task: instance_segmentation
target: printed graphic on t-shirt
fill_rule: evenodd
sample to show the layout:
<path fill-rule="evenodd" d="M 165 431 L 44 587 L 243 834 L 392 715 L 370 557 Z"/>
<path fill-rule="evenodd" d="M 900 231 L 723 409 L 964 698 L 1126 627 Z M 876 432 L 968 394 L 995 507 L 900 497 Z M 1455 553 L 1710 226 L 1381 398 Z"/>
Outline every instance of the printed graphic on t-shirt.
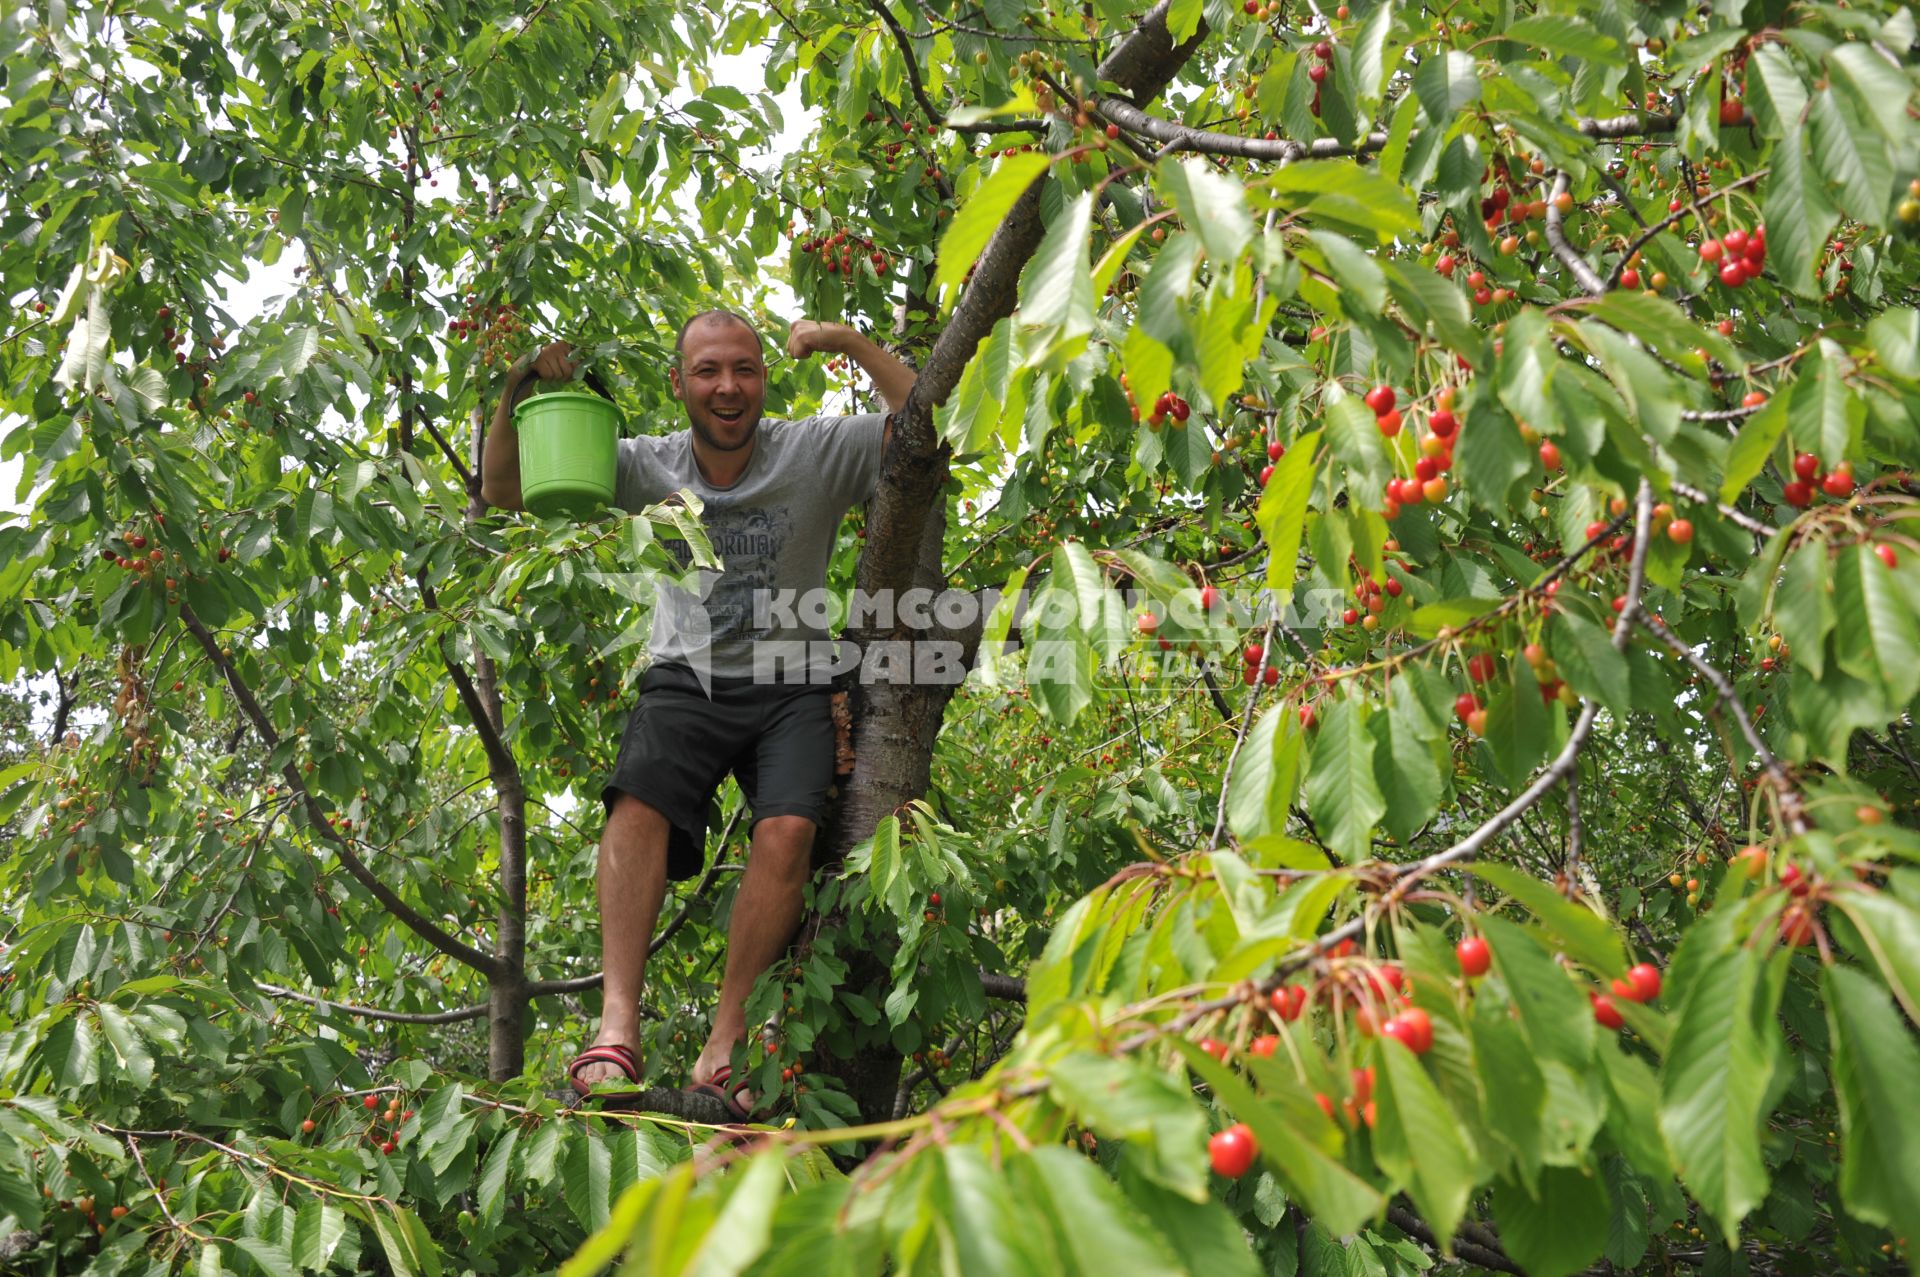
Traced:
<path fill-rule="evenodd" d="M 778 558 L 793 533 L 794 518 L 790 505 L 742 507 L 709 502 L 702 521 L 714 552 L 725 566 L 723 573 L 704 575 L 703 605 L 709 624 L 708 642 L 759 636 L 751 629 L 755 599 L 773 592 Z M 683 569 L 691 562 L 691 547 L 677 539 L 662 543 Z"/>

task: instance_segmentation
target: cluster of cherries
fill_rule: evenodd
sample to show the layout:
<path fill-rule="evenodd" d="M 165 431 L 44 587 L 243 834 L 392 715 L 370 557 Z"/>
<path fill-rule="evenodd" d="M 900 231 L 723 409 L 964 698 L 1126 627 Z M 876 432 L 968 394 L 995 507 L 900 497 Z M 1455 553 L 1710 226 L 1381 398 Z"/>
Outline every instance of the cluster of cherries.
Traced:
<path fill-rule="evenodd" d="M 1845 499 L 1853 493 L 1855 482 L 1850 463 L 1843 461 L 1825 474 L 1821 472 L 1819 459 L 1814 453 L 1800 452 L 1793 458 L 1792 467 L 1795 477 L 1783 485 L 1782 496 L 1787 503 L 1797 508 L 1804 508 L 1812 503 L 1816 489 L 1834 499 Z"/>
<path fill-rule="evenodd" d="M 515 357 L 520 335 L 527 330 L 512 301 L 489 305 L 479 302 L 473 294 L 467 294 L 464 300 L 465 308 L 464 317 L 450 320 L 448 330 L 450 336 L 463 337 L 477 334 L 481 345 L 483 366 L 511 363 Z"/>
<path fill-rule="evenodd" d="M 1254 643 L 1248 645 L 1243 651 L 1243 682 L 1248 686 L 1252 686 L 1258 681 L 1262 681 L 1269 686 L 1276 685 L 1280 678 L 1280 672 L 1277 666 L 1270 665 L 1262 672 L 1260 665 L 1265 652 L 1262 644 Z"/>
<path fill-rule="evenodd" d="M 1461 424 L 1453 413 L 1456 391 L 1448 385 L 1436 391 L 1434 410 L 1427 419 L 1428 432 L 1420 440 L 1420 456 L 1415 463 L 1413 477 L 1394 477 L 1387 482 L 1383 512 L 1388 520 L 1397 517 L 1402 508 L 1426 502 L 1437 503 L 1447 497 L 1448 485 L 1444 475 L 1451 468 L 1453 447 Z M 1396 406 L 1396 394 L 1390 386 L 1374 387 L 1365 397 L 1365 403 L 1375 412 L 1377 426 L 1386 437 L 1396 437 L 1405 424 Z"/>
<path fill-rule="evenodd" d="M 876 271 L 886 271 L 891 263 L 885 251 L 877 249 L 873 240 L 851 235 L 843 229 L 826 236 L 803 240 L 798 246 L 802 253 L 818 253 L 827 271 L 831 274 L 843 273 L 852 274 L 858 256 L 866 256 Z"/>
<path fill-rule="evenodd" d="M 1383 585 L 1368 575 L 1363 575 L 1354 590 L 1357 607 L 1349 606 L 1342 614 L 1342 622 L 1349 627 L 1359 624 L 1369 631 L 1377 628 L 1388 597 L 1397 598 L 1403 593 L 1404 585 L 1398 578 L 1389 576 Z"/>
<path fill-rule="evenodd" d="M 1762 273 L 1766 258 L 1766 233 L 1764 225 L 1758 225 L 1750 232 L 1735 228 L 1718 239 L 1710 238 L 1703 240 L 1698 249 L 1701 260 L 1711 268 L 1717 267 L 1721 283 L 1730 288 L 1738 288 Z"/>

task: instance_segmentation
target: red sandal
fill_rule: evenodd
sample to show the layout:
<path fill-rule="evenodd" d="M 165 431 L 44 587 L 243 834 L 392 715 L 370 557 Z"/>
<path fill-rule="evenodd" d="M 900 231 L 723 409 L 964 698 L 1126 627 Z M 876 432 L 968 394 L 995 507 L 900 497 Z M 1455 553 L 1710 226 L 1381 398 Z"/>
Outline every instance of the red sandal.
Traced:
<path fill-rule="evenodd" d="M 630 1047 L 618 1043 L 588 1047 L 568 1066 L 567 1075 L 574 1091 L 583 1098 L 593 1094 L 592 1086 L 582 1081 L 578 1075 L 581 1069 L 592 1063 L 610 1063 L 621 1069 L 631 1083 L 638 1086 L 642 1079 L 642 1066 L 637 1053 Z"/>
<path fill-rule="evenodd" d="M 693 1083 L 682 1089 L 687 1093 L 704 1095 L 720 1100 L 734 1116 L 736 1121 L 745 1122 L 751 1118 L 752 1109 L 740 1099 L 741 1094 L 749 1089 L 750 1084 L 745 1082 L 729 1087 L 732 1071 L 730 1066 L 722 1066 L 708 1081 Z"/>

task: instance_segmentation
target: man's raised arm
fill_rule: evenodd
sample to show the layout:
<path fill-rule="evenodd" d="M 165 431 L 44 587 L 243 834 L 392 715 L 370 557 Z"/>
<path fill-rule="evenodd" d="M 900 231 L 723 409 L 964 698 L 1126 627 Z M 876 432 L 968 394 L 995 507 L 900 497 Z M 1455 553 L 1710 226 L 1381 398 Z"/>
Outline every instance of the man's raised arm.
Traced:
<path fill-rule="evenodd" d="M 793 325 L 788 342 L 788 354 L 797 359 L 821 352 L 845 356 L 855 361 L 872 379 L 888 408 L 889 419 L 883 441 L 890 439 L 891 415 L 901 409 L 917 377 L 916 370 L 852 328 L 838 323 L 801 320 Z"/>

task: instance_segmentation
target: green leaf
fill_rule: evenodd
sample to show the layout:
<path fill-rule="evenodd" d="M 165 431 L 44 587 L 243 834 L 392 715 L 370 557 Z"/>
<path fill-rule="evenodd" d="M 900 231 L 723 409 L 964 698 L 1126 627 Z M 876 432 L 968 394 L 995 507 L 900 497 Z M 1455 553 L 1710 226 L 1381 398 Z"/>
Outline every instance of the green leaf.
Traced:
<path fill-rule="evenodd" d="M 1639 338 L 1692 375 L 1705 371 L 1696 351 L 1702 349 L 1722 365 L 1736 371 L 1745 367 L 1745 361 L 1729 340 L 1710 327 L 1692 319 L 1673 302 L 1661 296 L 1642 291 L 1615 289 L 1597 301 L 1583 304 L 1588 313 L 1602 319 L 1625 334 Z M 1769 251 L 1773 246 L 1773 229 L 1769 222 Z"/>
<path fill-rule="evenodd" d="M 1825 666 L 1826 636 L 1834 629 L 1836 618 L 1828 554 L 1824 542 L 1808 539 L 1789 554 L 1783 566 L 1780 582 L 1772 597 L 1772 623 L 1792 650 L 1793 660 L 1815 680 L 1822 678 Z"/>
<path fill-rule="evenodd" d="M 1510 788 L 1519 789 L 1549 750 L 1548 713 L 1541 701 L 1536 680 L 1529 665 L 1524 661 L 1510 662 L 1510 677 L 1493 695 L 1487 709 L 1485 741 Z"/>
<path fill-rule="evenodd" d="M 1821 252 L 1840 219 L 1822 183 L 1809 169 L 1798 133 L 1790 133 L 1774 148 L 1773 161 L 1763 196 L 1769 259 L 1774 276 L 1792 292 L 1810 300 L 1820 300 L 1824 291 L 1815 271 Z"/>
<path fill-rule="evenodd" d="M 1042 152 L 1023 152 L 1002 159 L 992 173 L 956 212 L 939 246 L 934 285 L 941 295 L 943 310 L 952 307 L 958 288 L 1018 199 L 1047 169 L 1051 158 Z"/>
<path fill-rule="evenodd" d="M 1480 68 L 1475 58 L 1465 51 L 1450 49 L 1423 58 L 1413 73 L 1413 89 L 1431 126 L 1444 128 L 1452 125 L 1464 109 L 1480 95 Z"/>
<path fill-rule="evenodd" d="M 1411 261 L 1403 262 L 1388 259 L 1378 261 L 1379 268 L 1384 272 L 1390 291 L 1416 329 L 1431 328 L 1434 335 L 1452 351 L 1465 353 L 1477 350 L 1481 343 L 1480 332 L 1472 320 L 1465 297 L 1457 286 L 1430 269 Z"/>
<path fill-rule="evenodd" d="M 1485 404 L 1462 423 L 1456 442 L 1454 472 L 1464 489 L 1477 504 L 1490 511 L 1503 512 L 1507 507 L 1510 492 L 1518 481 L 1531 472 L 1535 463 L 1533 454 L 1521 437 L 1513 420 L 1495 404 Z"/>
<path fill-rule="evenodd" d="M 1789 420 L 1792 436 L 1799 447 L 1816 453 L 1827 468 L 1835 465 L 1857 450 L 1866 415 L 1866 405 L 1849 387 L 1843 374 L 1847 356 L 1836 343 L 1824 338 L 1817 344 L 1817 358 L 1809 359 L 1794 384 L 1790 398 Z"/>
<path fill-rule="evenodd" d="M 1092 331 L 1094 299 L 1089 261 L 1091 215 L 1095 195 L 1088 191 L 1073 199 L 1054 219 L 1022 277 L 1020 321 L 1026 326 L 1057 330 L 1055 341 L 1082 337 Z M 1038 352 L 1029 352 L 1030 365 Z"/>
<path fill-rule="evenodd" d="M 1395 13 L 1395 6 L 1381 3 L 1368 15 L 1353 43 L 1350 63 L 1359 113 L 1364 117 L 1370 117 L 1379 105 L 1388 77 L 1400 60 L 1401 50 L 1396 46 L 1389 52 L 1388 39 Z"/>
<path fill-rule="evenodd" d="M 1206 1200 L 1205 1170 L 1201 1163 L 1206 1137 L 1204 1118 L 1182 1086 L 1145 1063 L 1078 1050 L 1056 1062 L 1047 1076 L 1053 1098 L 1103 1139 L 1123 1140 L 1134 1148 L 1142 1172 L 1173 1191 L 1195 1201 Z"/>
<path fill-rule="evenodd" d="M 1765 1198 L 1769 1176 L 1760 1151 L 1764 1109 L 1774 1064 L 1774 1042 L 1779 1033 L 1770 999 L 1761 999 L 1765 960 L 1761 952 L 1741 947 L 1709 956 L 1691 985 L 1662 1068 L 1660 1125 L 1675 1167 L 1683 1183 L 1728 1236 L 1736 1236 L 1740 1221 Z"/>
<path fill-rule="evenodd" d="M 1869 43 L 1848 41 L 1833 46 L 1827 54 L 1827 63 L 1833 83 L 1846 88 L 1858 115 L 1870 121 L 1887 141 L 1897 147 L 1906 148 L 1912 144 L 1912 123 L 1907 111 L 1915 91 L 1913 81 Z"/>
<path fill-rule="evenodd" d="M 1054 575 L 1068 590 L 1075 606 L 1081 631 L 1104 662 L 1112 662 L 1128 642 L 1129 636 L 1120 598 L 1108 585 L 1104 574 L 1082 542 L 1070 539 L 1057 547 L 1053 556 Z"/>
<path fill-rule="evenodd" d="M 1886 687 L 1895 703 L 1905 703 L 1920 691 L 1920 629 L 1891 571 L 1877 558 L 1869 544 L 1857 544 L 1839 549 L 1833 560 L 1834 608 L 1848 623 L 1835 627 L 1835 657 L 1840 667 L 1859 678 Z"/>
<path fill-rule="evenodd" d="M 1838 1186 L 1849 1215 L 1909 1237 L 1920 1233 L 1920 1166 L 1916 1166 L 1914 1150 L 1920 1147 L 1920 1119 L 1909 1100 L 1916 1077 L 1920 1079 L 1920 1052 L 1909 1026 L 1902 1023 L 1882 988 L 1865 973 L 1836 963 L 1824 968 L 1828 1024 L 1833 1044 L 1832 1077 L 1839 1102 L 1842 1144 Z"/>
<path fill-rule="evenodd" d="M 1606 1188 L 1596 1172 L 1587 1169 L 1547 1167 L 1534 1193 L 1506 1178 L 1495 1183 L 1493 1201 L 1502 1247 L 1531 1277 L 1565 1277 L 1586 1267 L 1605 1249 L 1611 1208 Z"/>
<path fill-rule="evenodd" d="M 584 1135 L 568 1142 L 561 1165 L 566 1204 L 583 1228 L 591 1232 L 605 1227 L 609 1217 L 611 1178 L 611 1152 L 605 1139 Z"/>
<path fill-rule="evenodd" d="M 1376 781 L 1373 764 L 1374 738 L 1367 726 L 1368 706 L 1360 699 L 1344 699 L 1325 707 L 1311 741 L 1311 763 L 1306 786 L 1307 803 L 1324 842 L 1333 850 L 1351 861 L 1369 857 L 1373 828 L 1387 807 Z"/>
<path fill-rule="evenodd" d="M 1264 178 L 1265 190 L 1284 203 L 1295 206 L 1305 196 L 1307 210 L 1328 213 L 1354 226 L 1375 229 L 1384 244 L 1397 234 L 1418 235 L 1419 222 L 1413 201 L 1404 187 L 1350 160 L 1309 160 L 1292 163 Z"/>
<path fill-rule="evenodd" d="M 1387 806 L 1382 819 L 1388 832 L 1402 844 L 1411 842 L 1416 832 L 1437 812 L 1452 762 L 1446 750 L 1444 729 L 1435 729 L 1404 678 L 1393 683 L 1386 713 L 1375 713 L 1368 722 L 1377 742 L 1374 758 L 1376 781 Z"/>
<path fill-rule="evenodd" d="M 1342 287 L 1342 307 L 1352 307 L 1356 302 L 1364 313 L 1378 312 L 1385 307 L 1387 295 L 1386 279 L 1381 267 L 1372 256 L 1344 236 L 1330 231 L 1310 230 L 1307 238 L 1323 252 L 1332 275 Z"/>
<path fill-rule="evenodd" d="M 1377 508 L 1384 498 L 1384 489 L 1391 470 L 1384 439 L 1379 430 L 1376 417 L 1360 398 L 1329 386 L 1323 415 L 1326 437 L 1335 456 L 1347 467 L 1350 500 L 1369 509 Z"/>
<path fill-rule="evenodd" d="M 1260 498 L 1255 518 L 1270 551 L 1266 582 L 1275 595 L 1275 607 L 1284 608 L 1291 602 L 1299 571 L 1297 561 L 1314 474 L 1314 458 L 1321 436 L 1316 430 L 1294 440 L 1275 468 Z"/>
<path fill-rule="evenodd" d="M 1554 13 L 1535 13 L 1512 23 L 1499 32 L 1500 39 L 1560 54 L 1595 61 L 1616 62 L 1620 60 L 1620 45 L 1617 41 L 1597 30 L 1590 22 L 1570 14 Z"/>
<path fill-rule="evenodd" d="M 1745 104 L 1763 135 L 1775 139 L 1788 139 L 1790 144 L 1796 140 L 1802 116 L 1807 104 L 1807 90 L 1803 79 L 1795 69 L 1787 52 L 1780 44 L 1766 43 L 1756 46 L 1749 55 Z M 1770 242 L 1774 229 L 1769 225 Z"/>
<path fill-rule="evenodd" d="M 1834 894 L 1833 903 L 1853 923 L 1892 994 L 1916 1026 L 1920 1026 L 1920 909 L 1889 891 L 1851 890 Z"/>
<path fill-rule="evenodd" d="M 1920 380 L 1920 312 L 1911 307 L 1892 307 L 1878 314 L 1868 326 L 1867 333 L 1868 345 L 1876 354 L 1880 365 L 1897 376 Z"/>
<path fill-rule="evenodd" d="M 735 1277 L 749 1270 L 764 1254 L 769 1242 L 776 1203 L 787 1187 L 784 1153 L 776 1150 L 756 1155 L 743 1170 L 737 1168 L 728 1175 L 726 1201 L 702 1239 L 692 1261 L 681 1270 L 691 1277 Z"/>
<path fill-rule="evenodd" d="M 1503 918 L 1483 913 L 1478 920 L 1494 957 L 1495 968 L 1507 988 L 1515 1012 L 1537 1062 L 1558 1062 L 1577 1072 L 1588 1068 L 1595 1040 L 1595 1025 L 1588 1001 L 1565 972 L 1527 930 Z"/>
<path fill-rule="evenodd" d="M 1605 979 L 1624 974 L 1628 966 L 1627 953 L 1615 928 L 1594 911 L 1561 895 L 1556 889 L 1528 872 L 1497 862 L 1474 862 L 1468 866 L 1472 872 L 1524 906 L 1570 958 L 1574 958 Z"/>
<path fill-rule="evenodd" d="M 508 1126 L 491 1144 L 479 1178 L 476 1203 L 478 1216 L 490 1226 L 497 1225 L 501 1219 L 512 1159 L 519 1140 L 520 1130 L 517 1126 Z"/>
<path fill-rule="evenodd" d="M 1241 184 L 1196 156 L 1161 168 L 1160 177 L 1186 226 L 1197 235 L 1208 257 L 1221 269 L 1236 261 L 1252 236 L 1253 226 Z"/>
<path fill-rule="evenodd" d="M 1813 93 L 1807 112 L 1814 167 L 1825 177 L 1836 194 L 1839 206 L 1853 218 L 1876 226 L 1883 223 L 1894 177 L 1883 140 L 1863 122 L 1852 103 L 1831 88 Z"/>
<path fill-rule="evenodd" d="M 1166 25 L 1169 36 L 1176 45 L 1184 42 L 1196 32 L 1204 12 L 1204 0 L 1170 0 L 1166 16 Z"/>
<path fill-rule="evenodd" d="M 384 1209 L 377 1207 L 370 1209 L 370 1220 L 388 1262 L 399 1277 L 438 1277 L 441 1272 L 441 1257 L 424 1225 L 414 1214 L 396 1205 L 387 1205 Z"/>
<path fill-rule="evenodd" d="M 1558 609 L 1549 621 L 1548 628 L 1551 655 L 1562 677 L 1584 698 L 1596 700 L 1618 714 L 1626 712 L 1631 706 L 1631 677 L 1626 657 L 1613 647 L 1610 636 L 1598 625 L 1586 617 L 1569 609 Z"/>
<path fill-rule="evenodd" d="M 1469 1142 L 1466 1127 L 1435 1086 L 1418 1057 L 1397 1042 L 1381 1038 L 1375 1094 L 1377 1109 L 1372 1148 L 1382 1168 L 1402 1184 L 1445 1250 L 1482 1174 L 1479 1159 Z"/>
<path fill-rule="evenodd" d="M 302 1271 L 312 1271 L 326 1267 L 333 1253 L 345 1236 L 347 1225 L 346 1215 L 341 1209 L 318 1199 L 309 1199 L 299 1206 L 289 1244 L 290 1261 Z"/>
<path fill-rule="evenodd" d="M 1058 1145 L 1041 1145 L 1022 1158 L 1008 1159 L 1015 1179 L 1017 1193 L 1047 1210 L 1078 1272 L 1091 1275 L 1129 1273 L 1175 1273 L 1183 1271 L 1168 1250 L 1165 1240 L 1151 1231 L 1116 1185 L 1086 1156 Z"/>
<path fill-rule="evenodd" d="M 1775 395 L 1757 412 L 1747 418 L 1727 455 L 1724 478 L 1719 495 L 1721 502 L 1732 503 L 1762 471 L 1788 424 L 1788 395 Z"/>
<path fill-rule="evenodd" d="M 1255 721 L 1237 757 L 1229 784 L 1227 817 L 1235 837 L 1244 842 L 1284 830 L 1288 808 L 1297 787 L 1301 740 L 1297 727 L 1297 716 L 1289 706 L 1272 706 Z"/>

